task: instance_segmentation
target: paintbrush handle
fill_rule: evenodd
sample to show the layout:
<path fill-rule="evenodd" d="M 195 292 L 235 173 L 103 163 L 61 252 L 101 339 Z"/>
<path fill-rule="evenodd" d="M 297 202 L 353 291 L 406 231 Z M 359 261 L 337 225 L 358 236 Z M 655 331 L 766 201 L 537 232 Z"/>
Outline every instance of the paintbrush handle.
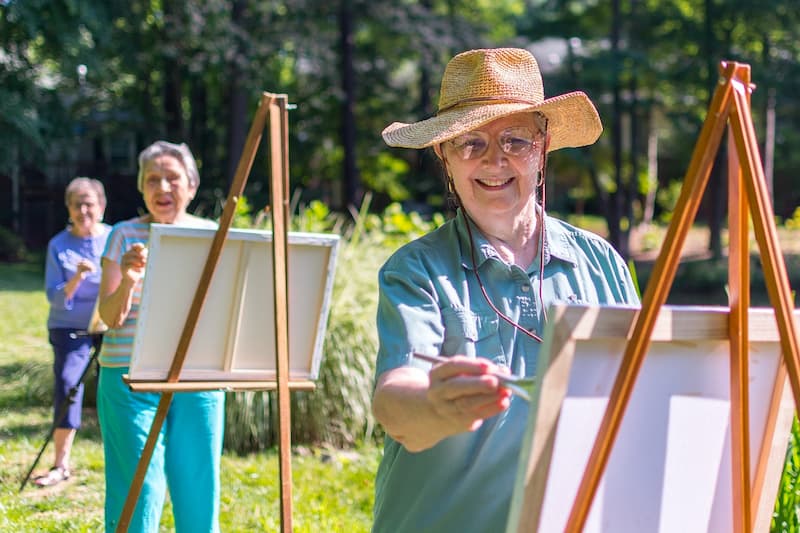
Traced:
<path fill-rule="evenodd" d="M 495 372 L 488 373 L 497 378 L 500 383 L 518 396 L 530 402 L 530 393 L 526 388 L 534 386 L 534 378 L 529 378 L 508 374 L 503 374 Z M 431 355 L 419 353 L 413 353 L 414 357 L 431 363 L 438 364 L 448 362 L 450 358 L 435 355 Z"/>

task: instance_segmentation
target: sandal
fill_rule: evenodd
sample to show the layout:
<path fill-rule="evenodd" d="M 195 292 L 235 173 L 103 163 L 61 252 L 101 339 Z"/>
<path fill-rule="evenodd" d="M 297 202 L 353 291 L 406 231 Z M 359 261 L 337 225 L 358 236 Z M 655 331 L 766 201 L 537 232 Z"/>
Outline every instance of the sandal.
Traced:
<path fill-rule="evenodd" d="M 33 483 L 40 487 L 48 487 L 53 486 L 70 478 L 70 469 L 63 467 L 53 467 L 45 474 L 35 477 Z"/>

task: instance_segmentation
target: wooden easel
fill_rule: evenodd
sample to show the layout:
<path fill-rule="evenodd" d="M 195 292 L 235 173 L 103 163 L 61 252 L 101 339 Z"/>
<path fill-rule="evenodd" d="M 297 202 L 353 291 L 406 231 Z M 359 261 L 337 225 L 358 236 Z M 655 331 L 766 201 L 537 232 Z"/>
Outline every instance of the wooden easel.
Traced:
<path fill-rule="evenodd" d="M 697 144 L 663 245 L 656 262 L 618 372 L 599 431 L 580 484 L 565 530 L 569 532 L 581 532 L 585 524 L 651 338 L 656 319 L 672 285 L 680 258 L 680 252 L 698 209 L 725 126 L 729 125 L 729 202 L 730 250 L 729 254 L 731 382 L 732 499 L 734 532 L 739 533 L 750 532 L 753 527 L 753 501 L 758 499 L 760 488 L 757 471 L 756 491 L 750 486 L 748 368 L 748 310 L 750 306 L 749 279 L 749 248 L 747 214 L 751 215 L 764 269 L 768 295 L 774 308 L 783 356 L 783 363 L 777 383 L 783 385 L 787 369 L 797 412 L 800 412 L 800 362 L 797 332 L 792 318 L 793 304 L 786 270 L 780 248 L 750 110 L 749 96 L 751 91 L 749 65 L 723 61 L 720 65 L 721 78 L 717 86 Z M 774 395 L 771 407 L 771 418 L 777 409 L 778 392 Z"/>
<path fill-rule="evenodd" d="M 292 528 L 290 401 L 289 390 L 314 388 L 306 381 L 295 383 L 289 381 L 289 349 L 287 264 L 289 171 L 288 166 L 288 96 L 264 92 L 262 96 L 247 138 L 220 220 L 171 365 L 165 381 L 128 383 L 133 391 L 158 391 L 162 393 L 152 425 L 135 473 L 116 531 L 126 532 L 135 509 L 152 454 L 175 392 L 224 389 L 229 390 L 266 390 L 277 389 L 279 429 L 279 452 L 281 531 L 290 532 Z M 244 383 L 236 381 L 214 382 L 180 382 L 180 373 L 216 267 L 235 213 L 236 206 L 243 193 L 268 117 L 269 123 L 271 166 L 271 210 L 273 225 L 273 266 L 276 345 L 276 382 Z"/>

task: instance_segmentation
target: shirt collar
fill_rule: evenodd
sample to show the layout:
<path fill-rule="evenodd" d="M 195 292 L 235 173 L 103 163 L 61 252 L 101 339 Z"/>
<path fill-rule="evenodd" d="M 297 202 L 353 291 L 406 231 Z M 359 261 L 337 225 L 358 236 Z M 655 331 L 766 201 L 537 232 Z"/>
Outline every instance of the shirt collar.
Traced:
<path fill-rule="evenodd" d="M 456 212 L 455 223 L 460 244 L 463 268 L 473 270 L 472 248 L 470 244 L 470 233 L 467 229 L 467 223 L 469 225 L 474 243 L 474 262 L 476 267 L 480 267 L 486 261 L 492 259 L 503 261 L 496 249 L 486 238 L 474 223 L 467 218 L 461 207 Z M 567 235 L 557 220 L 545 214 L 544 218 L 545 224 L 544 265 L 549 264 L 552 259 L 561 260 L 576 267 L 577 263 L 573 250 L 568 244 Z M 534 261 L 535 266 L 539 261 Z"/>

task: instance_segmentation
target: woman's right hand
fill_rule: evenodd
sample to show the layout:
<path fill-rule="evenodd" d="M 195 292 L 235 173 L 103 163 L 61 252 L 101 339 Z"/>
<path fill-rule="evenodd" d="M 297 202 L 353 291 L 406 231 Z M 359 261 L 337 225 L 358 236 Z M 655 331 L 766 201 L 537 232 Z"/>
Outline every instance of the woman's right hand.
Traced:
<path fill-rule="evenodd" d="M 147 248 L 141 243 L 135 243 L 122 256 L 120 262 L 120 268 L 122 276 L 134 282 L 138 281 L 143 277 L 145 270 L 147 260 L 148 252 Z"/>
<path fill-rule="evenodd" d="M 76 266 L 76 274 L 82 281 L 89 274 L 95 271 L 96 267 L 94 263 L 87 259 L 81 259 Z"/>
<path fill-rule="evenodd" d="M 422 451 L 433 446 L 444 438 L 467 431 L 473 431 L 480 427 L 484 420 L 507 409 L 511 402 L 511 392 L 500 384 L 493 372 L 508 372 L 487 359 L 453 356 L 446 362 L 433 366 L 429 373 L 419 368 L 408 366 L 401 366 L 382 373 L 378 378 L 373 397 L 373 414 L 389 435 L 412 452 Z"/>
<path fill-rule="evenodd" d="M 507 369 L 498 366 L 486 359 L 461 356 L 452 356 L 447 362 L 434 365 L 430 372 L 430 385 L 426 396 L 433 410 L 440 416 L 445 427 L 449 427 L 453 433 L 476 430 L 485 419 L 496 415 L 509 407 L 511 392 L 503 387 L 491 373 L 506 373 Z"/>

